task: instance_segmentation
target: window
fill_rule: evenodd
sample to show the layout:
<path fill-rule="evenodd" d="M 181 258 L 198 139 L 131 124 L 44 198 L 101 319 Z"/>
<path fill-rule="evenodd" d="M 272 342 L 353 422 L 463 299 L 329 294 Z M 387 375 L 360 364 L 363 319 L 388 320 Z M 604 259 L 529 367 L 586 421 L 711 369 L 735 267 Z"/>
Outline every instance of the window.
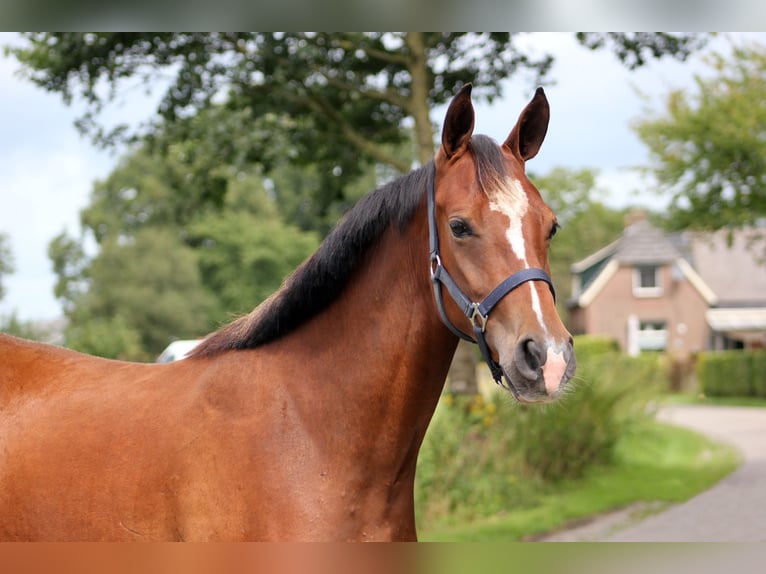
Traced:
<path fill-rule="evenodd" d="M 663 351 L 667 349 L 668 333 L 665 321 L 640 321 L 639 328 L 637 335 L 638 339 L 638 346 L 641 351 Z"/>
<path fill-rule="evenodd" d="M 662 295 L 662 287 L 660 281 L 660 268 L 656 266 L 643 265 L 634 268 L 633 283 L 633 294 L 637 297 L 658 297 Z"/>
<path fill-rule="evenodd" d="M 657 268 L 655 267 L 642 266 L 637 268 L 639 276 L 639 287 L 643 289 L 650 288 L 655 288 L 658 286 L 657 277 Z"/>

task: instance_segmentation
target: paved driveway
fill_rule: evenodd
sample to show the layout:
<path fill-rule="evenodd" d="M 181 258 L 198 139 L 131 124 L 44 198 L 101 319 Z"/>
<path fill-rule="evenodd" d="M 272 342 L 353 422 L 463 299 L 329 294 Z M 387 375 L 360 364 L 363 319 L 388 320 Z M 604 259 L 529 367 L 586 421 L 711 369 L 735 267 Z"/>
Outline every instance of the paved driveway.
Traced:
<path fill-rule="evenodd" d="M 558 533 L 545 540 L 580 540 L 674 542 L 724 541 L 729 542 L 766 542 L 766 408 L 694 406 L 671 406 L 663 409 L 657 417 L 661 420 L 696 430 L 714 439 L 734 444 L 742 453 L 744 460 L 742 466 L 709 490 L 700 494 L 686 502 L 632 524 L 626 516 L 607 516 L 579 529 Z"/>

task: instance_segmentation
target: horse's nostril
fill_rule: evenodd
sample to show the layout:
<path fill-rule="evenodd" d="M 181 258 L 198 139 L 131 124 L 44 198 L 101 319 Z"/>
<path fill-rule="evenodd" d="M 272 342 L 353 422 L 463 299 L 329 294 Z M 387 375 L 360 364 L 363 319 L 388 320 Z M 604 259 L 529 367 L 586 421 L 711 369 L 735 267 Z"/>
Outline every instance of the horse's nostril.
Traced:
<path fill-rule="evenodd" d="M 530 337 L 519 342 L 516 353 L 517 367 L 526 378 L 533 379 L 537 377 L 537 371 L 545 362 L 546 358 L 546 354 L 543 346 Z"/>
<path fill-rule="evenodd" d="M 541 346 L 532 339 L 530 339 L 525 346 L 527 362 L 530 367 L 534 370 L 536 370 L 545 363 L 545 355 Z"/>

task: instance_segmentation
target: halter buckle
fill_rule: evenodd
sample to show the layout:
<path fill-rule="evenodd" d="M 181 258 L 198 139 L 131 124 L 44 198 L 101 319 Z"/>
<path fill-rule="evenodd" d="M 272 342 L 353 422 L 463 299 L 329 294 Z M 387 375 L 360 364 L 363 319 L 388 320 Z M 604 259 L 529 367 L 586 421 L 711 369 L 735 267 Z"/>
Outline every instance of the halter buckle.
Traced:
<path fill-rule="evenodd" d="M 471 313 L 469 319 L 475 328 L 480 328 L 481 333 L 485 332 L 486 326 L 488 319 L 488 315 L 484 315 L 480 310 L 480 304 L 474 302 L 471 306 Z"/>

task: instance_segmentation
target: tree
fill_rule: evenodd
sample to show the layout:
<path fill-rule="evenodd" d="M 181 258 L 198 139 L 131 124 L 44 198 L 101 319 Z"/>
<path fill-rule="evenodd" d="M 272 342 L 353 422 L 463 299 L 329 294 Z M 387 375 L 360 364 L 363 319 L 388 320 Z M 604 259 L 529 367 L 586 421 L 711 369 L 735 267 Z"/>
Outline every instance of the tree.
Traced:
<path fill-rule="evenodd" d="M 181 141 L 191 127 L 186 120 L 222 101 L 248 124 L 268 116 L 291 131 L 296 162 L 317 164 L 324 204 L 341 197 L 346 184 L 360 174 L 370 162 L 394 166 L 401 173 L 409 170 L 412 160 L 391 154 L 391 144 L 400 145 L 414 133 L 417 160 L 425 164 L 433 155 L 435 138 L 429 110 L 448 101 L 463 82 L 475 82 L 474 98 L 492 99 L 502 94 L 502 81 L 524 70 L 532 71 L 534 83 L 540 81 L 551 67 L 552 56 L 531 57 L 518 47 L 517 34 L 505 33 L 33 33 L 25 35 L 30 45 L 10 49 L 32 81 L 49 91 L 60 93 L 67 102 L 78 96 L 90 104 L 78 123 L 80 128 L 101 143 L 111 143 L 128 133 L 125 125 L 107 131 L 96 119 L 108 102 L 118 99 L 127 80 L 133 77 L 148 85 L 161 72 L 174 76 L 158 109 L 166 124 L 177 127 L 175 141 Z M 594 50 L 608 45 L 629 67 L 639 67 L 650 57 L 669 55 L 682 59 L 705 43 L 705 35 L 679 34 L 578 34 L 579 41 Z M 268 150 L 271 131 L 265 130 L 247 146 L 235 149 L 238 154 Z M 150 134 L 156 127 L 155 123 L 147 128 Z"/>
<path fill-rule="evenodd" d="M 62 232 L 51 240 L 48 247 L 48 257 L 52 261 L 54 273 L 57 279 L 54 289 L 54 296 L 61 301 L 65 315 L 71 315 L 77 301 L 88 290 L 87 271 L 89 260 L 85 253 L 81 242 L 69 236 L 66 232 Z"/>
<path fill-rule="evenodd" d="M 766 215 L 766 51 L 762 45 L 734 47 L 731 57 L 714 56 L 709 62 L 715 74 L 708 78 L 696 76 L 696 91 L 676 90 L 668 95 L 665 112 L 658 116 L 639 121 L 635 127 L 637 134 L 650 150 L 652 164 L 650 171 L 656 177 L 662 191 L 671 194 L 670 223 L 677 228 L 715 229 L 756 223 Z"/>
<path fill-rule="evenodd" d="M 283 223 L 275 197 L 270 197 L 256 168 L 240 171 L 229 165 L 218 166 L 227 191 L 218 207 L 196 193 L 202 188 L 177 162 L 178 148 L 161 157 L 141 147 L 129 153 L 105 180 L 95 183 L 89 206 L 80 213 L 83 238 L 75 239 L 61 233 L 50 245 L 49 251 L 58 279 L 56 290 L 71 324 L 66 332 L 68 346 L 97 355 L 144 360 L 154 358 L 172 339 L 202 336 L 236 313 L 246 312 L 276 290 L 284 277 L 318 246 L 317 235 Z M 89 234 L 94 238 L 100 251 L 92 258 L 85 255 L 82 239 Z"/>
<path fill-rule="evenodd" d="M 112 316 L 92 316 L 85 320 L 67 324 L 65 336 L 68 347 L 97 356 L 122 360 L 144 361 L 151 360 L 158 355 L 146 350 L 142 343 L 140 334 L 137 329 L 131 326 L 123 314 Z"/>
<path fill-rule="evenodd" d="M 143 359 L 153 358 L 172 340 L 200 336 L 206 333 L 215 309 L 215 299 L 204 289 L 194 252 L 180 241 L 175 230 L 149 227 L 140 231 L 133 237 L 122 240 L 110 239 L 102 244 L 101 252 L 88 267 L 89 289 L 75 301 L 75 307 L 70 313 L 70 325 L 66 341 L 80 350 L 95 354 L 117 350 L 120 358 Z M 126 349 L 113 342 L 104 346 L 102 334 L 108 332 L 107 326 L 117 326 L 118 341 L 131 343 Z M 100 336 L 92 335 L 95 329 Z"/>
<path fill-rule="evenodd" d="M 554 168 L 547 174 L 539 176 L 531 173 L 530 177 L 555 213 L 562 228 L 552 242 L 549 257 L 549 262 L 557 293 L 557 305 L 562 315 L 565 311 L 567 301 L 571 295 L 571 265 L 618 238 L 624 227 L 624 212 L 611 209 L 602 203 L 601 197 L 607 192 L 596 187 L 596 172 L 588 169 L 574 170 L 563 168 Z"/>
<path fill-rule="evenodd" d="M 647 32 L 625 33 L 576 33 L 577 40 L 583 45 L 593 50 L 597 50 L 608 46 L 628 69 L 634 70 L 646 64 L 649 59 L 662 57 L 668 54 L 683 61 L 689 54 L 704 47 L 707 42 L 707 34 L 693 34 L 683 35 L 667 33 L 651 33 Z"/>
<path fill-rule="evenodd" d="M 399 172 L 408 172 L 413 160 L 392 154 L 413 136 L 417 162 L 425 163 L 433 157 L 435 137 L 429 111 L 436 105 L 445 103 L 466 80 L 476 83 L 474 97 L 491 99 L 501 94 L 502 81 L 523 70 L 532 71 L 536 84 L 548 72 L 553 58 L 548 55 L 535 59 L 518 48 L 515 34 L 505 33 L 222 33 L 218 34 L 182 33 L 55 33 L 28 34 L 29 46 L 10 50 L 25 67 L 31 80 L 47 90 L 59 93 L 69 102 L 77 94 L 89 103 L 89 109 L 79 122 L 80 129 L 106 144 L 125 132 L 124 126 L 107 133 L 95 119 L 106 103 L 115 99 L 125 78 L 137 77 L 148 83 L 161 69 L 175 75 L 158 111 L 174 132 L 173 142 L 183 141 L 195 116 L 223 101 L 227 108 L 241 112 L 248 125 L 265 117 L 290 130 L 295 163 L 316 165 L 319 182 L 313 198 L 320 216 L 326 216 L 332 205 L 345 201 L 348 185 L 373 164 L 389 165 Z M 705 42 L 700 35 L 622 34 L 605 35 L 587 34 L 577 37 L 583 44 L 595 49 L 608 44 L 631 68 L 642 65 L 648 55 L 655 58 L 667 54 L 682 59 Z M 255 155 L 270 148 L 272 131 L 265 131 L 249 147 L 232 149 L 235 154 Z M 226 189 L 211 186 L 214 200 Z"/>
<path fill-rule="evenodd" d="M 197 219 L 188 228 L 186 242 L 194 248 L 204 284 L 216 296 L 220 310 L 219 316 L 221 320 L 250 312 L 254 306 L 264 300 L 280 287 L 283 280 L 310 254 L 319 246 L 319 238 L 317 233 L 304 231 L 293 225 L 284 222 L 274 204 L 268 203 L 259 209 L 246 208 L 247 204 L 253 204 L 254 187 L 245 181 L 234 187 L 227 198 L 227 208 L 219 213 L 211 213 Z"/>
<path fill-rule="evenodd" d="M 5 295 L 5 288 L 3 284 L 3 276 L 9 274 L 13 273 L 14 269 L 13 255 L 12 254 L 8 238 L 6 234 L 0 233 L 0 301 Z"/>

